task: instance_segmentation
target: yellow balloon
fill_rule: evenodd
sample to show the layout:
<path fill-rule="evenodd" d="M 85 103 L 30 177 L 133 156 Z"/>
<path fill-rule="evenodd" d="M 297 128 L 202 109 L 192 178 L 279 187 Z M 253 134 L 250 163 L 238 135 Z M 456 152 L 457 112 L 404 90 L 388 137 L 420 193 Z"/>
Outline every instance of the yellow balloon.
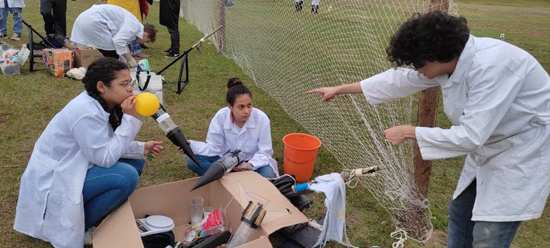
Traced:
<path fill-rule="evenodd" d="M 135 108 L 137 113 L 142 116 L 150 116 L 157 112 L 160 106 L 160 103 L 156 95 L 153 94 L 148 92 L 144 92 L 139 94 L 135 97 Z"/>

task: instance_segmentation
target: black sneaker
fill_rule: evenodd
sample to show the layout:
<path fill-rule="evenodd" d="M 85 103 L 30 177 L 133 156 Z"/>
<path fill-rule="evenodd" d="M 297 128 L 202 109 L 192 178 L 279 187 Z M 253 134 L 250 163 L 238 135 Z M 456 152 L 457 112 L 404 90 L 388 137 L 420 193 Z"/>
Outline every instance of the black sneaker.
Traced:
<path fill-rule="evenodd" d="M 171 51 L 169 52 L 168 52 L 166 56 L 169 57 L 178 57 L 180 56 L 179 52 Z"/>
<path fill-rule="evenodd" d="M 302 10 L 303 6 L 303 1 L 298 1 L 300 2 L 295 2 L 295 10 L 298 12 Z"/>
<path fill-rule="evenodd" d="M 163 52 L 167 53 L 171 53 L 172 52 L 172 48 L 169 48 L 163 51 Z"/>
<path fill-rule="evenodd" d="M 317 14 L 318 14 L 319 5 L 312 5 L 312 9 L 311 10 L 312 14 L 316 15 Z"/>

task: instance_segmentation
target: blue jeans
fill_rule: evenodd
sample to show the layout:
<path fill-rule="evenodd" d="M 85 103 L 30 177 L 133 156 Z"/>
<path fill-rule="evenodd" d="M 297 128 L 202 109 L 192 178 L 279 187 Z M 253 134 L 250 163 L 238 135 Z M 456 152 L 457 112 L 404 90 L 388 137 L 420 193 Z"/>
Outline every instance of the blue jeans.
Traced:
<path fill-rule="evenodd" d="M 4 8 L 0 9 L 0 34 L 7 34 L 7 20 L 10 12 L 13 16 L 13 32 L 19 35 L 21 34 L 22 30 L 22 8 L 8 8 L 8 5 L 7 0 L 3 0 L 4 2 Z"/>
<path fill-rule="evenodd" d="M 455 200 L 450 201 L 448 212 L 449 216 L 448 221 L 448 248 L 509 248 L 512 241 L 521 222 L 520 221 L 510 222 L 498 222 L 472 221 L 471 218 L 476 195 L 476 182 L 475 179 Z"/>
<path fill-rule="evenodd" d="M 188 168 L 190 169 L 200 176 L 201 176 L 205 173 L 212 163 L 221 158 L 219 157 L 221 156 L 210 156 L 196 155 L 197 160 L 199 161 L 200 165 L 198 165 L 190 159 L 188 157 L 187 162 Z M 258 173 L 264 177 L 269 178 L 274 178 L 275 174 L 273 170 L 270 165 L 264 165 L 266 166 L 262 166 L 255 170 Z"/>
<path fill-rule="evenodd" d="M 109 168 L 94 166 L 88 169 L 85 180 L 83 189 L 83 193 L 85 217 L 85 230 L 98 224 L 106 216 L 125 202 L 135 189 L 144 166 L 145 161 L 136 159 L 120 159 L 116 164 Z"/>

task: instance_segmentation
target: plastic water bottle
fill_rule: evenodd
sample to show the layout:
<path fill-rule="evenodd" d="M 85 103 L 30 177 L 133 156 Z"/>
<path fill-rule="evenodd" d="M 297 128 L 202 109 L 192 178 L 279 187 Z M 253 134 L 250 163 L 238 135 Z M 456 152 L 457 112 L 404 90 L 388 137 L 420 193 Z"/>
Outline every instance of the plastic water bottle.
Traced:
<path fill-rule="evenodd" d="M 14 62 L 22 66 L 24 65 L 28 58 L 30 54 L 30 50 L 27 48 L 26 44 L 24 44 L 21 49 L 22 50 L 19 50 L 15 57 Z"/>
<path fill-rule="evenodd" d="M 138 63 L 138 67 L 143 71 L 150 71 L 150 64 L 148 59 L 141 59 Z"/>
<path fill-rule="evenodd" d="M 266 214 L 266 211 L 260 203 L 254 203 L 250 201 L 245 209 L 241 218 L 241 223 L 229 242 L 227 248 L 232 248 L 237 247 L 250 241 L 250 236 L 253 234 L 254 230 L 260 226 Z"/>
<path fill-rule="evenodd" d="M 153 115 L 153 118 L 158 122 L 159 126 L 163 131 L 166 135 L 178 127 L 171 118 L 169 114 L 167 113 L 161 108 L 158 112 Z"/>
<path fill-rule="evenodd" d="M 194 154 L 186 138 L 181 130 L 175 123 L 170 116 L 165 110 L 162 104 L 161 104 L 159 109 L 152 117 L 158 122 L 159 126 L 163 131 L 168 138 L 173 144 L 177 146 L 191 159 L 196 163 L 199 164 L 199 163 Z"/>

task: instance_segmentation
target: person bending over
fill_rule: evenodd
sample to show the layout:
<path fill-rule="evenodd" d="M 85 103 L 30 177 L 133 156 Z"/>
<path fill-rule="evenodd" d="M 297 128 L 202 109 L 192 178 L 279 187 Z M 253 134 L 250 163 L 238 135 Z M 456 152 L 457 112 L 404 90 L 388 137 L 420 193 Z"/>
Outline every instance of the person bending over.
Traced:
<path fill-rule="evenodd" d="M 79 15 L 74 22 L 70 40 L 77 44 L 95 48 L 99 50 L 104 56 L 116 58 L 123 57 L 131 68 L 136 67 L 137 63 L 132 56 L 129 46 L 132 42 L 136 40 L 141 44 L 155 41 L 157 31 L 153 25 L 147 24 L 143 25 L 132 13 L 121 7 L 109 4 L 96 4 Z"/>

